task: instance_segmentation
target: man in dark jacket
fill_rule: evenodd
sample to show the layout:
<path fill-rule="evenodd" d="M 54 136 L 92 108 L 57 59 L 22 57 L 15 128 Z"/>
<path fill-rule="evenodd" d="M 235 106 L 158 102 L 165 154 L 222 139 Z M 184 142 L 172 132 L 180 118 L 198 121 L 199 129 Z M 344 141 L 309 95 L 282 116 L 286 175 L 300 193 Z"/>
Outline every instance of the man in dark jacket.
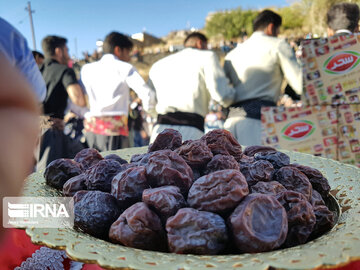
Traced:
<path fill-rule="evenodd" d="M 46 129 L 41 139 L 38 160 L 37 169 L 43 169 L 52 161 L 58 158 L 72 158 L 71 154 L 68 150 L 68 145 L 66 145 L 69 141 L 63 132 L 64 126 L 64 115 L 67 105 L 68 97 L 76 106 L 85 107 L 86 103 L 83 92 L 76 78 L 75 72 L 70 68 L 67 65 L 70 58 L 68 53 L 67 40 L 64 38 L 56 36 L 48 36 L 43 39 L 42 44 L 43 51 L 45 56 L 45 60 L 40 70 L 45 81 L 47 89 L 46 99 L 43 103 L 43 112 L 45 116 L 49 117 L 48 123 L 50 128 Z"/>

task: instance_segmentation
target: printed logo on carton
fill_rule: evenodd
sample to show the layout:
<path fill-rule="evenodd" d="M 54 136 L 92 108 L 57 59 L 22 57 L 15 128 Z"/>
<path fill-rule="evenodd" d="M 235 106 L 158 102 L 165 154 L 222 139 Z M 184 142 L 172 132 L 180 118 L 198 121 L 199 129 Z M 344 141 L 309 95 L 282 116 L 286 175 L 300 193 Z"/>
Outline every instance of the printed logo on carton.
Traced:
<path fill-rule="evenodd" d="M 355 68 L 359 63 L 360 61 L 360 53 L 355 51 L 344 51 L 333 55 L 326 60 L 323 65 L 323 67 L 324 71 L 330 74 L 343 74 L 348 72 Z"/>
<path fill-rule="evenodd" d="M 306 120 L 297 120 L 290 123 L 283 128 L 281 132 L 282 133 L 282 137 L 288 140 L 295 141 L 300 141 L 304 140 L 310 136 L 315 130 L 315 126 L 313 122 Z"/>

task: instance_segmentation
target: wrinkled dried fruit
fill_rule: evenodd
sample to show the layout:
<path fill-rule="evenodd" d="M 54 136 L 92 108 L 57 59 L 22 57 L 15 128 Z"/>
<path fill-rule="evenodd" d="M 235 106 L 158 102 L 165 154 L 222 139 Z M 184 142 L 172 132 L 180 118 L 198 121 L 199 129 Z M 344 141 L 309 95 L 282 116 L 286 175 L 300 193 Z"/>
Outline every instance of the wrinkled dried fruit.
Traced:
<path fill-rule="evenodd" d="M 320 194 L 321 193 L 319 193 L 315 190 L 313 188 L 312 192 L 312 196 L 310 202 L 313 207 L 320 205 L 325 205 L 325 203 L 323 199 Z"/>
<path fill-rule="evenodd" d="M 111 159 L 116 161 L 120 163 L 121 164 L 128 164 L 128 162 L 126 160 L 115 154 L 110 154 L 106 156 L 105 155 L 104 159 Z"/>
<path fill-rule="evenodd" d="M 132 155 L 131 160 L 130 158 L 130 163 L 137 163 L 139 165 L 143 165 L 147 163 L 149 158 L 150 157 L 152 153 L 145 153 L 143 154 L 138 154 Z"/>
<path fill-rule="evenodd" d="M 89 169 L 89 168 L 97 163 L 101 160 L 103 160 L 103 158 L 100 153 L 96 149 L 92 148 L 86 148 L 78 152 L 74 158 L 74 162 L 75 161 L 83 165 L 84 169 L 85 170 Z"/>
<path fill-rule="evenodd" d="M 142 200 L 148 205 L 155 210 L 155 211 L 159 216 L 164 224 L 168 218 L 176 214 L 179 209 L 183 208 L 187 205 L 185 200 L 178 187 L 174 186 L 162 186 L 164 187 L 153 188 L 144 190 L 142 196 Z"/>
<path fill-rule="evenodd" d="M 296 245 L 305 243 L 308 239 L 313 229 L 316 222 L 316 218 L 312 206 L 303 195 L 298 192 L 288 190 L 278 194 L 277 199 L 283 206 L 286 209 L 288 218 L 288 227 L 289 225 L 288 234 L 286 240 L 284 244 L 285 247 L 291 247 Z"/>
<path fill-rule="evenodd" d="M 335 217 L 333 213 L 324 205 L 318 205 L 314 207 L 314 211 L 316 218 L 316 223 L 313 229 L 313 231 L 311 237 L 316 237 L 321 235 L 328 231 L 334 226 L 335 222 Z"/>
<path fill-rule="evenodd" d="M 252 156 L 248 156 L 243 154 L 240 160 L 238 161 L 239 163 L 240 168 L 243 166 L 241 165 L 246 165 L 246 166 L 255 161 L 255 158 Z"/>
<path fill-rule="evenodd" d="M 257 152 L 254 156 L 255 160 L 266 160 L 270 162 L 271 163 L 275 169 L 279 169 L 284 166 L 286 166 L 290 164 L 290 157 L 284 153 L 276 151 L 277 152 Z"/>
<path fill-rule="evenodd" d="M 168 219 L 166 225 L 166 230 L 168 233 L 168 244 L 170 252 L 181 254 L 215 255 L 224 249 L 228 240 L 227 230 L 224 219 L 216 214 L 198 210 L 191 208 L 181 208 L 176 214 L 176 215 Z"/>
<path fill-rule="evenodd" d="M 61 158 L 62 159 L 57 159 L 53 161 L 49 164 L 47 166 L 44 173 L 44 177 L 46 181 L 46 184 L 53 187 L 57 189 L 63 189 L 63 185 L 71 178 L 80 174 L 84 171 L 82 165 L 73 160 Z"/>
<path fill-rule="evenodd" d="M 82 174 L 75 176 L 71 178 L 64 184 L 63 189 L 63 195 L 66 196 L 72 197 L 76 192 L 81 190 L 85 190 L 87 189 L 86 184 L 86 178 L 85 173 L 82 173 Z"/>
<path fill-rule="evenodd" d="M 119 173 L 122 169 L 122 165 L 116 161 L 111 159 L 105 159 L 100 161 L 96 164 L 91 167 L 86 173 L 87 181 L 86 179 L 87 190 L 100 190 L 106 192 L 111 192 L 111 182 L 114 176 Z"/>
<path fill-rule="evenodd" d="M 274 152 L 278 151 L 274 148 L 269 146 L 256 145 L 252 145 L 254 146 L 248 146 L 244 149 L 243 154 L 247 156 L 253 157 L 256 153 L 261 152 Z"/>
<path fill-rule="evenodd" d="M 307 166 L 294 163 L 294 164 L 289 165 L 296 168 L 306 175 L 312 185 L 313 189 L 320 193 L 323 198 L 327 198 L 331 188 L 329 184 L 327 179 L 324 177 L 320 171 L 314 168 Z"/>
<path fill-rule="evenodd" d="M 111 226 L 109 233 L 109 237 L 112 242 L 120 243 L 126 246 L 136 248 L 148 250 L 164 251 L 166 246 L 166 235 L 161 223 L 160 219 L 154 212 L 150 210 L 146 204 L 142 202 L 138 202 L 125 210 Z"/>
<path fill-rule="evenodd" d="M 91 192 L 93 191 L 83 190 L 81 190 L 77 192 L 73 195 L 74 204 L 81 200 L 86 193 Z"/>
<path fill-rule="evenodd" d="M 156 187 L 170 185 L 178 186 L 183 194 L 187 193 L 193 181 L 193 173 L 191 169 L 187 163 L 176 153 L 170 150 L 161 150 L 153 153 L 150 157 L 148 162 L 145 167 L 146 167 L 146 173 L 147 179 L 151 187 Z"/>
<path fill-rule="evenodd" d="M 269 162 L 265 160 L 258 160 L 248 166 L 246 172 L 246 176 L 245 176 L 249 186 L 250 186 L 254 185 L 260 181 L 266 182 L 270 181 L 275 170 L 274 169 L 273 165 Z"/>
<path fill-rule="evenodd" d="M 278 182 L 277 181 L 263 182 L 261 181 L 255 184 L 256 185 L 251 186 L 251 193 L 258 193 L 272 195 L 276 196 L 278 194 L 283 191 L 286 191 L 286 188 Z"/>
<path fill-rule="evenodd" d="M 154 152 L 154 151 L 167 149 L 174 150 L 182 145 L 182 136 L 180 132 L 176 130 L 172 129 L 166 129 L 159 133 L 154 141 L 149 147 L 148 152 Z"/>
<path fill-rule="evenodd" d="M 249 193 L 248 186 L 245 178 L 240 171 L 229 169 L 225 170 L 217 171 L 199 178 L 191 187 L 188 194 L 188 199 L 187 199 L 189 206 L 201 210 L 223 214 L 227 213 L 236 207 L 241 200 Z"/>
<path fill-rule="evenodd" d="M 100 238 L 106 239 L 108 236 L 109 229 L 111 225 L 118 217 L 121 213 L 121 211 L 117 204 L 117 200 L 113 196 L 108 193 L 99 191 L 87 191 L 78 202 L 75 203 L 74 208 L 74 212 L 75 218 L 74 223 L 75 227 L 80 229 L 85 232 L 93 236 Z M 79 193 L 78 191 L 76 195 Z"/>
<path fill-rule="evenodd" d="M 175 152 L 179 154 L 191 168 L 201 168 L 205 167 L 208 162 L 212 159 L 213 155 L 209 148 L 207 146 L 205 142 L 201 140 L 197 140 L 193 141 L 188 140 L 183 143 L 180 147 L 175 150 Z"/>
<path fill-rule="evenodd" d="M 205 174 L 209 174 L 213 172 L 221 170 L 230 169 L 240 170 L 240 167 L 238 163 L 233 156 L 217 154 L 217 155 L 214 156 L 208 164 L 207 162 L 206 168 L 204 172 Z"/>
<path fill-rule="evenodd" d="M 147 180 L 145 173 L 145 166 L 139 166 L 137 167 L 133 167 L 121 172 L 114 176 L 111 185 L 111 194 L 119 201 L 119 205 L 124 209 L 128 208 L 133 204 L 142 200 L 142 191 L 150 187 Z"/>
<path fill-rule="evenodd" d="M 278 170 L 274 175 L 273 180 L 275 180 L 282 184 L 286 189 L 296 191 L 304 195 L 309 201 L 311 200 L 312 192 L 312 188 L 311 184 L 305 174 L 302 173 L 302 172 L 295 168 L 291 166 L 285 166 Z"/>
<path fill-rule="evenodd" d="M 247 253 L 252 253 L 269 251 L 277 248 L 281 246 L 285 240 L 288 230 L 288 223 L 286 211 L 274 196 L 256 193 L 247 196 L 236 208 L 229 218 L 228 223 L 230 227 L 230 230 L 234 238 L 236 247 L 242 252 Z"/>
<path fill-rule="evenodd" d="M 214 129 L 216 130 L 212 130 L 203 136 L 203 137 L 200 139 L 205 141 L 209 149 L 212 151 L 213 155 L 221 154 L 224 155 L 232 155 L 239 162 L 242 156 L 242 150 L 241 146 L 235 138 L 229 131 L 222 129 Z"/>

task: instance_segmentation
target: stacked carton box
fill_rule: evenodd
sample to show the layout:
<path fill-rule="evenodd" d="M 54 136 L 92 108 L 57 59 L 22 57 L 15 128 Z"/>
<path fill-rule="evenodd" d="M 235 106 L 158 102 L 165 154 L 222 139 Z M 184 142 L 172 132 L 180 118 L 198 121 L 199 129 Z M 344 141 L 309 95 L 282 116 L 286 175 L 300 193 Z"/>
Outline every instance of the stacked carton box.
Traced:
<path fill-rule="evenodd" d="M 336 106 L 322 105 L 320 106 L 312 106 L 292 108 L 279 107 L 275 108 L 268 107 L 263 109 L 262 113 L 263 139 L 263 144 L 279 148 L 285 149 L 327 157 L 328 158 L 337 159 L 337 110 Z"/>
<path fill-rule="evenodd" d="M 302 41 L 302 55 L 301 59 L 303 70 L 303 100 L 304 106 L 295 108 L 271 107 L 262 108 L 263 144 L 285 149 L 308 153 L 338 160 L 342 162 L 360 166 L 360 64 L 360 35 L 348 35 L 324 39 L 308 40 Z"/>

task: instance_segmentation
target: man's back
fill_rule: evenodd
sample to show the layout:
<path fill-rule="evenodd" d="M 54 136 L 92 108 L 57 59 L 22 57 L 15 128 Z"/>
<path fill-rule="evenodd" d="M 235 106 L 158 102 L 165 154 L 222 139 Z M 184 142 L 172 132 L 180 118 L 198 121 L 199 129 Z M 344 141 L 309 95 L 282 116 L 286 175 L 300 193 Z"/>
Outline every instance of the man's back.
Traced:
<path fill-rule="evenodd" d="M 192 48 L 186 48 L 181 51 L 160 60 L 153 65 L 149 73 L 150 79 L 156 91 L 157 101 L 156 111 L 161 114 L 178 111 L 196 113 L 202 116 L 206 115 L 211 97 L 218 101 L 231 95 L 224 88 L 228 83 L 219 64 L 216 54 L 211 51 Z M 225 93 L 223 97 L 219 97 L 222 90 Z"/>
<path fill-rule="evenodd" d="M 227 75 L 235 86 L 241 81 L 241 88 L 237 88 L 236 102 L 256 98 L 276 102 L 280 96 L 281 85 L 284 75 L 290 84 L 299 92 L 301 91 L 301 71 L 294 54 L 291 50 L 291 47 L 282 39 L 264 34 L 265 33 L 259 31 L 254 33 L 251 37 L 243 43 L 239 45 L 226 56 L 224 69 Z"/>
<path fill-rule="evenodd" d="M 67 105 L 68 95 L 66 87 L 75 81 L 68 79 L 68 73 L 72 73 L 70 78 L 74 78 L 75 74 L 72 70 L 68 69 L 67 66 L 60 64 L 56 60 L 52 59 L 46 59 L 43 64 L 40 68 L 40 70 L 45 81 L 47 89 L 47 94 L 45 100 L 43 104 L 44 110 L 44 114 L 53 117 L 62 119 Z"/>
<path fill-rule="evenodd" d="M 145 83 L 132 65 L 118 59 L 113 54 L 105 54 L 99 61 L 84 65 L 81 71 L 81 79 L 84 85 L 89 98 L 90 108 L 90 114 L 94 116 L 107 115 L 127 115 L 129 102 L 129 86 L 134 88 L 135 92 L 138 88 L 142 88 Z"/>

